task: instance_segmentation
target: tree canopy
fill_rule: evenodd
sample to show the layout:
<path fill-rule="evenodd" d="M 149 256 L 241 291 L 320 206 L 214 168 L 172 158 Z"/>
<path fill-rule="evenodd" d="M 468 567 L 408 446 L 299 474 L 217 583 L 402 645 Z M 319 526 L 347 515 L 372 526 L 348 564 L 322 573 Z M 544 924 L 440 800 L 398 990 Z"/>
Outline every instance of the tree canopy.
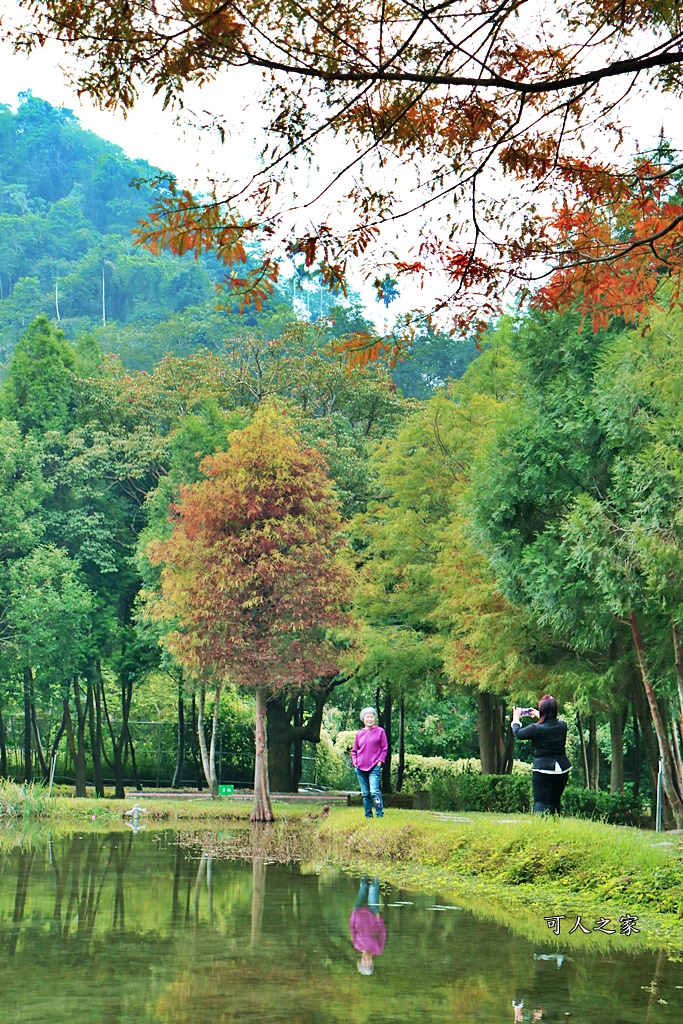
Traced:
<path fill-rule="evenodd" d="M 507 288 L 545 279 L 540 301 L 556 307 L 578 302 L 600 322 L 608 311 L 634 319 L 643 315 L 659 276 L 681 274 L 679 160 L 666 144 L 640 155 L 621 147 L 630 93 L 678 95 L 682 84 L 679 4 L 641 3 L 604 4 L 595 0 L 565 0 L 555 3 L 473 0 L 414 5 L 410 0 L 359 0 L 351 5 L 282 3 L 172 2 L 159 11 L 145 2 L 117 0 L 113 3 L 23 0 L 27 23 L 7 28 L 15 47 L 30 51 L 46 38 L 56 38 L 75 56 L 74 83 L 103 107 L 132 108 L 144 87 L 162 95 L 166 104 L 182 103 L 186 89 L 255 68 L 262 72 L 263 168 L 250 180 L 220 189 L 203 204 L 183 190 L 163 194 L 138 237 L 154 251 L 216 251 L 227 269 L 224 281 L 243 302 L 260 304 L 278 279 L 277 251 L 284 241 L 334 289 L 344 286 L 349 261 L 362 258 L 380 269 L 375 284 L 403 277 L 419 281 L 437 274 L 442 285 L 437 307 L 450 327 L 471 330 L 496 314 Z M 315 178 L 309 193 L 285 200 L 303 157 L 318 157 L 330 136 L 343 141 L 332 181 Z M 412 219 L 412 239 L 399 248 L 381 232 Z M 257 237 L 265 247 L 258 265 L 246 266 L 247 242 Z M 224 133 L 230 112 L 214 109 L 210 123 Z M 366 351 L 369 339 L 356 339 L 350 350 Z"/>
<path fill-rule="evenodd" d="M 152 615 L 172 623 L 163 641 L 192 675 L 255 689 L 257 702 L 254 820 L 272 820 L 266 769 L 265 701 L 267 694 L 286 688 L 312 687 L 317 677 L 338 673 L 338 657 L 325 632 L 345 619 L 342 607 L 349 602 L 351 575 L 337 556 L 341 523 L 332 487 L 318 452 L 304 447 L 273 406 L 258 411 L 249 426 L 231 435 L 228 450 L 205 458 L 201 468 L 205 478 L 182 489 L 173 531 L 165 543 L 152 542 L 147 551 L 153 563 L 162 564 L 160 597 L 152 603 Z"/>

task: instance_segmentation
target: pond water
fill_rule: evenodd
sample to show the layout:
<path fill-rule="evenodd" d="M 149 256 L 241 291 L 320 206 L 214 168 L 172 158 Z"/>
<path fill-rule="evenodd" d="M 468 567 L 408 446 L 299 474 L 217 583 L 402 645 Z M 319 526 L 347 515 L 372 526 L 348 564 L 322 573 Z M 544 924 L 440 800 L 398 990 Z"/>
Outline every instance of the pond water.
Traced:
<path fill-rule="evenodd" d="M 231 1021 L 312 1024 L 374 1024 L 400 1022 L 459 1024 L 546 1020 L 608 1024 L 670 1024 L 683 1020 L 683 964 L 668 961 L 664 954 L 633 954 L 627 937 L 610 951 L 531 942 L 469 911 L 449 905 L 439 894 L 411 894 L 313 865 L 219 860 L 177 841 L 175 831 L 80 834 L 18 846 L 0 855 L 0 1019 L 6 1024 L 37 1022 L 48 1024 L 220 1024 Z"/>

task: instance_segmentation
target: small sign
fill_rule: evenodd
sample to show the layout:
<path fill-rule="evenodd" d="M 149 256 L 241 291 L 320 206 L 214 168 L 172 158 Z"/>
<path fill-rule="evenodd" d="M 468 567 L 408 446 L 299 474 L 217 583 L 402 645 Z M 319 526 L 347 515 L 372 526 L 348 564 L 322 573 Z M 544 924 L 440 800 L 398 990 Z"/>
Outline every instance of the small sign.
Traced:
<path fill-rule="evenodd" d="M 226 796 L 234 794 L 234 784 L 221 784 L 218 789 L 219 795 L 222 796 Z"/>

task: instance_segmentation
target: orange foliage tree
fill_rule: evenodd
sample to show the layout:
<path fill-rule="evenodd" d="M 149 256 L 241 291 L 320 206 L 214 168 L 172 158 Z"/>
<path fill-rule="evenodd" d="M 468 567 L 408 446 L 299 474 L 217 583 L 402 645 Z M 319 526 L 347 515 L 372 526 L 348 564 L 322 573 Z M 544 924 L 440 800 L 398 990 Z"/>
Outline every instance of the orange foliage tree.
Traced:
<path fill-rule="evenodd" d="M 162 567 L 160 595 L 152 601 L 152 615 L 170 624 L 163 641 L 190 674 L 200 680 L 214 680 L 217 706 L 222 685 L 231 684 L 255 690 L 256 697 L 256 756 L 252 821 L 273 821 L 267 769 L 266 696 L 283 688 L 312 686 L 318 677 L 336 673 L 338 653 L 326 637 L 327 629 L 349 622 L 343 606 L 349 601 L 351 574 L 339 557 L 340 521 L 336 497 L 318 451 L 302 448 L 296 432 L 287 425 L 285 415 L 271 407 L 259 409 L 249 426 L 231 435 L 229 450 L 207 457 L 201 466 L 206 478 L 182 490 L 170 539 L 149 544 L 149 557 Z"/>
<path fill-rule="evenodd" d="M 332 288 L 343 288 L 350 260 L 358 261 L 379 287 L 386 276 L 429 286 L 428 305 L 439 327 L 470 331 L 491 320 L 512 286 L 529 295 L 543 282 L 542 304 L 577 305 L 600 320 L 599 308 L 637 320 L 663 275 L 675 276 L 674 300 L 683 263 L 682 205 L 676 177 L 682 165 L 675 152 L 631 163 L 633 139 L 621 149 L 625 128 L 633 122 L 626 104 L 635 93 L 648 96 L 650 125 L 659 128 L 658 97 L 683 92 L 682 0 L 445 0 L 417 3 L 412 0 L 300 0 L 168 0 L 160 6 L 145 0 L 19 0 L 26 23 L 5 19 L 4 33 L 17 49 L 29 51 L 55 38 L 77 58 L 72 74 L 75 86 L 105 107 L 131 108 L 147 87 L 180 107 L 187 88 L 220 80 L 225 95 L 246 66 L 263 76 L 255 133 L 263 132 L 263 164 L 249 179 L 216 186 L 214 194 L 200 201 L 187 191 L 163 192 L 138 238 L 154 251 L 167 247 L 178 253 L 215 251 L 227 268 L 222 287 L 239 305 L 261 304 L 275 283 L 283 242 Z M 312 175 L 307 193 L 301 163 L 329 153 L 334 138 L 343 141 L 331 180 Z M 358 335 L 345 346 L 358 362 L 376 357 L 384 349 L 400 351 L 400 337 L 383 346 L 373 338 Z M 204 124 L 225 136 L 231 112 L 213 110 Z M 247 261 L 247 243 L 257 238 L 264 258 L 255 266 Z M 405 345 L 419 311 L 405 322 Z"/>

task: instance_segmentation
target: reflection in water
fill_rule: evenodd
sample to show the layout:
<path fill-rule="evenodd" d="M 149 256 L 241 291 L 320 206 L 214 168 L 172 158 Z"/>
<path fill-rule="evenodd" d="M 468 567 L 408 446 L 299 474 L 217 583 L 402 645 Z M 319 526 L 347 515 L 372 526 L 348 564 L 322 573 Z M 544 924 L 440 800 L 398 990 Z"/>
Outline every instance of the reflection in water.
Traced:
<path fill-rule="evenodd" d="M 531 1021 L 558 1022 L 567 1020 L 571 1015 L 570 990 L 570 976 L 572 960 L 563 954 L 543 954 L 535 953 L 533 957 L 534 961 L 534 970 L 532 983 L 529 989 L 518 989 L 513 1002 L 514 1022 Z"/>
<path fill-rule="evenodd" d="M 132 829 L 134 834 L 146 829 L 146 825 L 141 823 L 141 815 L 145 815 L 149 812 L 144 808 L 142 808 L 139 804 L 135 803 L 133 808 L 124 812 L 124 817 L 132 819 L 126 822 L 127 826 Z"/>
<path fill-rule="evenodd" d="M 365 874 L 361 880 L 359 890 L 349 924 L 354 948 L 362 954 L 357 964 L 359 973 L 368 976 L 374 972 L 373 956 L 378 956 L 383 952 L 386 940 L 386 927 L 380 912 L 380 883 L 378 878 L 369 879 Z"/>
<path fill-rule="evenodd" d="M 509 1024 L 514 1021 L 572 1021 L 592 1024 L 679 1024 L 683 991 L 683 966 L 660 955 L 631 955 L 627 938 L 604 955 L 576 944 L 562 957 L 552 943 L 530 942 L 437 898 L 443 913 L 432 913 L 437 893 L 425 897 L 387 890 L 382 909 L 377 879 L 356 880 L 307 864 L 273 864 L 261 830 L 244 844 L 252 850 L 251 863 L 220 860 L 205 850 L 177 845 L 174 832 L 139 833 L 76 834 L 27 848 L 19 845 L 0 857 L 0 984 L 3 1024 L 226 1024 L 233 1021 L 250 1024 L 413 1024 Z M 367 954 L 376 970 L 355 969 Z"/>
<path fill-rule="evenodd" d="M 262 926 L 264 909 L 266 878 L 266 859 L 261 856 L 254 856 L 252 864 L 252 892 L 251 915 L 251 948 L 257 948 L 262 935 Z"/>

